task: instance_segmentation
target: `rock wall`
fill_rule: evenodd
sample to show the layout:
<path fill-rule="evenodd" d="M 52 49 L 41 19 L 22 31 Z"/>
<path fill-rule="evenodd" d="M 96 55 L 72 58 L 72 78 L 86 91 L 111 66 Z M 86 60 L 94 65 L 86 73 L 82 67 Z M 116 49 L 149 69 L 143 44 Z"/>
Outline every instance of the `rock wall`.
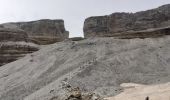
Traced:
<path fill-rule="evenodd" d="M 1 27 L 8 28 L 17 29 L 21 29 L 28 33 L 29 38 L 31 42 L 33 42 L 37 44 L 49 44 L 54 43 L 60 41 L 62 41 L 68 38 L 69 36 L 69 32 L 65 30 L 64 23 L 64 21 L 62 20 L 54 20 L 44 19 L 42 20 L 26 22 L 10 23 L 6 23 L 1 25 Z"/>
<path fill-rule="evenodd" d="M 1 66 L 14 61 L 20 59 L 20 58 L 25 56 L 26 54 L 31 53 L 32 53 L 39 50 L 39 49 L 38 45 L 32 43 L 20 42 L 0 42 L 0 66 Z"/>
<path fill-rule="evenodd" d="M 15 29 L 1 28 L 0 29 L 0 42 L 7 41 L 28 41 L 28 36 L 26 32 L 21 30 Z"/>
<path fill-rule="evenodd" d="M 39 45 L 49 44 L 65 40 L 66 39 L 70 36 L 69 35 L 68 31 L 66 31 L 64 25 L 64 21 L 62 20 L 51 20 L 46 19 L 42 20 L 27 22 L 9 23 L 1 24 L 0 27 L 0 66 L 1 66 L 10 62 L 12 62 L 20 58 L 25 56 L 26 54 L 34 52 L 38 50 L 39 50 Z"/>
<path fill-rule="evenodd" d="M 0 66 L 1 66 L 8 63 L 16 60 L 24 56 L 29 53 L 31 53 L 38 50 L 39 49 L 38 45 L 34 44 L 35 43 L 30 43 L 29 40 L 28 36 L 26 32 L 22 30 L 16 29 L 0 28 Z"/>
<path fill-rule="evenodd" d="M 118 33 L 126 33 L 124 32 L 131 31 L 139 31 L 148 29 L 153 28 L 158 28 L 170 26 L 170 4 L 166 5 L 164 5 L 155 9 L 148 10 L 135 13 L 114 13 L 110 15 L 106 16 L 91 17 L 86 19 L 84 23 L 84 36 L 87 37 L 104 36 L 113 36 Z M 121 37 L 122 34 L 120 34 Z"/>

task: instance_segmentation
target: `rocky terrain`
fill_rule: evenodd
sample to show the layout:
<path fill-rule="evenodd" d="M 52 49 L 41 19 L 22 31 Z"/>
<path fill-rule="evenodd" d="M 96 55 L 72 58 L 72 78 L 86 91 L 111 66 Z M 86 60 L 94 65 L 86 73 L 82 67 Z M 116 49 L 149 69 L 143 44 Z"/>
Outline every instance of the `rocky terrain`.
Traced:
<path fill-rule="evenodd" d="M 170 30 L 169 11 L 170 5 L 165 5 L 155 9 L 134 13 L 115 13 L 109 16 L 93 17 L 86 19 L 84 29 L 85 38 L 80 37 L 68 39 L 68 33 L 64 28 L 58 33 L 60 29 L 56 29 L 57 32 L 54 37 L 61 37 L 62 42 L 50 44 L 40 37 L 43 36 L 51 38 L 55 29 L 54 27 L 43 25 L 47 30 L 42 32 L 43 28 L 40 24 L 36 27 L 35 24 L 43 22 L 44 20 L 30 22 L 30 26 L 24 23 L 20 24 L 12 23 L 2 24 L 2 30 L 0 34 L 6 33 L 10 35 L 3 36 L 1 43 L 2 53 L 3 55 L 12 54 L 16 54 L 22 52 L 28 51 L 36 51 L 16 61 L 7 64 L 0 67 L 0 100 L 103 100 L 103 98 L 110 100 L 147 100 L 148 96 L 152 100 L 164 99 L 169 100 L 170 66 Z M 20 39 L 7 38 L 8 37 L 14 37 L 19 34 Z M 24 48 L 23 48 L 17 44 L 24 44 Z M 28 26 L 29 26 L 30 31 L 26 31 Z M 48 44 L 50 45 L 36 45 L 38 44 Z M 11 51 L 11 47 L 16 49 Z M 10 29 L 10 32 L 4 29 Z M 45 32 L 49 31 L 49 35 Z M 4 47 L 7 44 L 10 46 Z M 36 52 L 37 48 L 41 50 L 37 51 Z M 27 45 L 25 48 L 25 42 Z M 8 52 L 6 54 L 2 52 Z M 122 84 L 124 83 L 130 83 L 128 84 Z M 8 42 L 8 40 L 13 42 Z M 21 49 L 17 48 L 21 47 Z M 16 46 L 10 45 L 11 44 Z M 134 83 L 136 84 L 129 84 Z"/>
<path fill-rule="evenodd" d="M 106 16 L 102 16 L 90 17 L 85 20 L 84 25 L 84 36 L 87 37 L 92 37 L 96 36 L 100 37 L 105 36 L 115 36 L 115 34 L 119 33 L 120 38 L 125 33 L 129 31 L 139 31 L 148 29 L 153 28 L 161 28 L 165 27 L 170 26 L 170 4 L 166 4 L 168 5 L 164 5 L 155 9 L 152 9 L 147 11 L 143 11 L 135 13 L 123 13 L 125 12 L 119 13 L 114 13 L 110 15 Z M 140 39 L 143 35 L 144 34 L 136 34 L 138 35 L 134 37 L 138 37 L 139 35 Z"/>
<path fill-rule="evenodd" d="M 0 42 L 12 41 L 16 42 L 17 41 L 26 41 L 27 43 L 28 40 L 28 36 L 26 32 L 18 29 L 12 29 L 4 28 L 0 28 Z"/>
<path fill-rule="evenodd" d="M 54 97 L 62 97 L 59 95 L 63 95 L 62 84 L 68 84 L 74 87 L 78 87 L 84 92 L 91 91 L 104 97 L 117 95 L 124 90 L 119 84 L 126 83 L 152 84 L 168 82 L 170 81 L 169 67 L 170 61 L 170 36 L 157 38 L 135 39 L 115 39 L 111 37 L 109 38 L 91 38 L 80 41 L 75 42 L 67 41 L 45 46 L 37 52 L 34 53 L 14 62 L 8 64 L 4 66 L 0 67 L 0 100 L 21 100 L 25 98 L 25 100 L 49 100 Z"/>
<path fill-rule="evenodd" d="M 51 44 L 57 42 L 62 41 L 69 38 L 69 32 L 65 30 L 64 21 L 62 20 L 54 20 L 44 19 L 42 20 L 26 22 L 9 23 L 1 24 L 0 26 L 4 28 L 20 29 L 25 31 L 28 34 L 29 38 L 30 41 L 35 43 L 38 44 Z"/>
<path fill-rule="evenodd" d="M 0 66 L 1 66 L 8 63 L 16 60 L 24 56 L 25 56 L 25 54 L 34 52 L 38 50 L 39 50 L 39 46 L 33 43 L 28 42 L 29 40 L 28 36 L 26 32 L 22 30 L 16 29 L 0 28 Z"/>
<path fill-rule="evenodd" d="M 68 39 L 68 32 L 65 30 L 64 25 L 64 21 L 62 20 L 38 20 L 40 21 L 25 22 L 11 23 L 1 24 L 0 27 L 0 66 L 5 64 L 16 60 L 24 56 L 29 53 L 35 52 L 35 51 L 39 50 L 40 45 L 46 44 L 50 44 Z"/>
<path fill-rule="evenodd" d="M 26 54 L 34 52 L 38 50 L 39 50 L 39 46 L 35 44 L 31 43 L 21 42 L 1 42 L 0 45 L 0 66 L 1 66 L 14 61 L 25 56 Z"/>

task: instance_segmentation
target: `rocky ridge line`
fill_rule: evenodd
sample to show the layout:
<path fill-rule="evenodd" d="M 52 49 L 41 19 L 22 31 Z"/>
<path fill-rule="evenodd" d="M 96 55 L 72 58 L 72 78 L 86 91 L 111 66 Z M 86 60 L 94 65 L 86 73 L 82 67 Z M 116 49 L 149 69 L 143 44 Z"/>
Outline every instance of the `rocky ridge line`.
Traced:
<path fill-rule="evenodd" d="M 120 37 L 125 35 L 131 34 L 129 31 L 132 31 L 134 37 L 144 38 L 148 36 L 148 38 L 150 34 L 149 34 L 145 35 L 144 30 L 155 28 L 164 28 L 170 26 L 170 4 L 166 4 L 168 5 L 164 5 L 155 9 L 148 10 L 135 13 L 114 13 L 110 15 L 105 16 L 101 16 L 91 17 L 87 18 L 84 23 L 84 36 L 88 38 L 89 37 L 101 37 L 112 36 L 114 37 L 115 35 Z M 138 34 L 138 31 L 143 31 L 142 33 Z M 134 31 L 137 31 L 137 34 L 134 34 Z M 130 39 L 132 36 L 130 35 Z M 118 34 L 120 35 L 117 35 Z"/>

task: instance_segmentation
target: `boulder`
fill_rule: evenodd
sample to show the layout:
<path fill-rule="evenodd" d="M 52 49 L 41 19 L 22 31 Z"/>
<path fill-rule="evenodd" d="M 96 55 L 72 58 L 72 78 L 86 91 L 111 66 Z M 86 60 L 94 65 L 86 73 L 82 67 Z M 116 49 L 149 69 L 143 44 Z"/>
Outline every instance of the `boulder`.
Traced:
<path fill-rule="evenodd" d="M 128 31 L 140 31 L 152 28 L 160 28 L 170 26 L 170 4 L 166 4 L 168 5 L 164 5 L 155 9 L 148 10 L 135 13 L 114 13 L 110 15 L 104 16 L 99 16 L 87 18 L 84 23 L 84 36 L 87 37 L 94 37 L 113 36 L 118 33 L 124 33 Z"/>

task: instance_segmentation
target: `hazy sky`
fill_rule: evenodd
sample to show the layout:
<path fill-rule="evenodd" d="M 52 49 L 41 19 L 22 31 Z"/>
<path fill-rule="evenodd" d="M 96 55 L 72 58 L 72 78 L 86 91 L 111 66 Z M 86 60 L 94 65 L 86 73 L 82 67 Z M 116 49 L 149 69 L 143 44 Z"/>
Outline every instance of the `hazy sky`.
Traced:
<path fill-rule="evenodd" d="M 78 36 L 83 36 L 83 25 L 85 18 L 92 16 L 106 15 L 110 14 L 114 12 L 134 12 L 148 9 L 157 7 L 161 5 L 170 3 L 170 0 L 0 0 L 0 23 L 11 22 L 23 21 L 27 21 L 43 19 L 63 19 L 65 22 L 65 26 L 68 31 L 70 31 L 70 35 L 71 37 Z"/>

